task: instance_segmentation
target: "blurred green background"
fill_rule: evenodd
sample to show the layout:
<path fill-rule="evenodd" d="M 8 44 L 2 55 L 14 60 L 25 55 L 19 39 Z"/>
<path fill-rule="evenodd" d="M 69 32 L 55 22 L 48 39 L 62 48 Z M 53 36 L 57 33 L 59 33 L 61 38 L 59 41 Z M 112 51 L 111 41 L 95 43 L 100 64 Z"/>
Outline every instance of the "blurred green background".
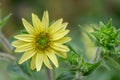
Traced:
<path fill-rule="evenodd" d="M 0 8 L 2 11 L 2 15 L 3 17 L 9 14 L 10 13 L 12 13 L 12 15 L 10 19 L 3 29 L 4 30 L 2 30 L 6 37 L 10 39 L 10 38 L 16 34 L 21 30 L 24 28 L 22 24 L 21 18 L 25 18 L 29 21 L 31 21 L 31 13 L 36 13 L 41 19 L 44 10 L 48 10 L 49 12 L 50 17 L 50 21 L 56 20 L 60 18 L 64 18 L 64 22 L 69 22 L 68 29 L 72 30 L 71 31 L 69 35 L 73 38 L 70 44 L 71 44 L 72 47 L 78 51 L 80 51 L 84 52 L 88 59 L 88 60 L 91 58 L 94 51 L 94 47 L 90 41 L 89 42 L 88 38 L 85 38 L 84 34 L 80 29 L 78 26 L 79 24 L 81 25 L 90 31 L 89 24 L 98 25 L 99 21 L 103 21 L 105 24 L 111 17 L 113 20 L 113 25 L 117 27 L 119 27 L 120 25 L 120 0 L 0 0 Z M 101 68 L 86 78 L 86 80 L 120 80 L 120 76 L 118 75 L 120 71 L 116 70 L 108 71 L 105 69 L 103 68 Z M 20 75 L 15 73 L 8 70 L 8 66 L 9 64 L 3 61 L 0 61 L 0 80 L 24 80 L 23 75 Z M 43 72 L 39 72 L 40 77 L 41 76 L 44 76 L 44 70 Z M 46 80 L 46 78 L 44 79 L 45 78 L 39 79 L 39 78 L 35 80 Z M 35 77 L 34 74 L 33 77 Z"/>

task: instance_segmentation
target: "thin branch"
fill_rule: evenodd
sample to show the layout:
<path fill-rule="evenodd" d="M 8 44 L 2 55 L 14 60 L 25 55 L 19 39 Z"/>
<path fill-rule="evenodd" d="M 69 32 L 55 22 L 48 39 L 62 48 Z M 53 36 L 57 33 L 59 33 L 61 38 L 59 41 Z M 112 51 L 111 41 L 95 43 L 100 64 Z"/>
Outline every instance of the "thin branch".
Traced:
<path fill-rule="evenodd" d="M 6 49 L 8 53 L 12 53 L 13 48 L 6 38 L 2 33 L 0 29 L 0 41 L 2 44 Z"/>
<path fill-rule="evenodd" d="M 8 53 L 0 52 L 0 58 L 4 59 L 8 59 L 14 61 L 16 60 L 16 58 Z"/>

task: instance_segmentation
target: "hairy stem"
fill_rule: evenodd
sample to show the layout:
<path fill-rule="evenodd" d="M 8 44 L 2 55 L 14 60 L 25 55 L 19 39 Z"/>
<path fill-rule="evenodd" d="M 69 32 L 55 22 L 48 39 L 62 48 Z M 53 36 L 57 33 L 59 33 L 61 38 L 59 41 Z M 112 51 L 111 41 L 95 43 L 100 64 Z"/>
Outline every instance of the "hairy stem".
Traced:
<path fill-rule="evenodd" d="M 52 71 L 53 75 L 53 80 L 57 79 L 56 78 L 56 75 L 55 66 Z"/>
<path fill-rule="evenodd" d="M 46 68 L 46 72 L 48 77 L 48 80 L 54 80 L 52 76 L 51 71 L 50 69 Z"/>
<path fill-rule="evenodd" d="M 92 62 L 95 62 L 99 60 L 100 58 L 101 48 L 99 47 L 97 47 L 95 51 L 94 56 L 92 60 Z"/>
<path fill-rule="evenodd" d="M 75 80 L 82 80 L 83 78 L 83 77 L 79 71 L 76 71 Z"/>

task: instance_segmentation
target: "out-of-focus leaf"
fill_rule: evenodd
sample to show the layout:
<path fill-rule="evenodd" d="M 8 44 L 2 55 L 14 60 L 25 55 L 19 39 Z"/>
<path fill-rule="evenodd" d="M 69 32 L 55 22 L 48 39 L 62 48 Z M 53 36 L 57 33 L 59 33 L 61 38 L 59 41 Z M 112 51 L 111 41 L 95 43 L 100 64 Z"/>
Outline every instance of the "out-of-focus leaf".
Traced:
<path fill-rule="evenodd" d="M 98 41 L 100 36 L 98 31 L 96 31 L 91 33 L 93 34 L 91 35 L 95 36 L 96 40 L 97 39 Z"/>
<path fill-rule="evenodd" d="M 100 30 L 95 27 L 93 25 L 92 27 L 94 31 L 98 31 Z"/>
<path fill-rule="evenodd" d="M 79 25 L 79 26 L 82 30 L 83 31 L 85 32 L 91 41 L 95 42 L 95 40 L 93 36 L 89 33 L 82 27 Z"/>
<path fill-rule="evenodd" d="M 8 65 L 8 71 L 13 73 L 17 73 L 22 74 L 22 72 L 20 68 L 17 64 L 18 63 L 12 63 Z"/>
<path fill-rule="evenodd" d="M 102 66 L 106 68 L 107 70 L 111 71 L 110 67 L 108 66 L 104 60 L 102 62 Z"/>
<path fill-rule="evenodd" d="M 112 58 L 107 56 L 106 55 L 105 59 L 110 62 L 112 66 L 119 70 L 120 70 L 120 64 Z"/>
<path fill-rule="evenodd" d="M 0 20 L 0 30 L 3 26 L 4 28 L 4 24 L 5 25 L 12 14 L 10 13 L 9 15 L 4 18 Z"/>
<path fill-rule="evenodd" d="M 15 62 L 11 63 L 8 65 L 8 71 L 11 73 L 16 74 L 27 79 L 24 80 L 32 80 L 30 78 L 30 74 L 28 72 L 28 68 L 23 67 L 19 67 L 21 66 L 19 65 Z M 25 69 L 26 69 L 26 70 L 25 71 Z"/>
<path fill-rule="evenodd" d="M 65 72 L 64 72 L 59 75 L 56 79 L 57 80 L 74 80 L 74 78 L 75 76 L 69 71 Z"/>
<path fill-rule="evenodd" d="M 29 76 L 31 76 L 32 73 L 30 69 L 29 64 L 28 62 L 24 62 L 23 64 L 19 65 L 23 72 L 27 74 Z"/>

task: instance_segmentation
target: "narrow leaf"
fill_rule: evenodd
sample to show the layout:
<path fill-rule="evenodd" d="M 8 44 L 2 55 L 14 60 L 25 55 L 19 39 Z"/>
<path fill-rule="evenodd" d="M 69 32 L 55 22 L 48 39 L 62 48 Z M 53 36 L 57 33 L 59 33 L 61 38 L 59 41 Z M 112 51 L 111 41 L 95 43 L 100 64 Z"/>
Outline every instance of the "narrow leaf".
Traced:
<path fill-rule="evenodd" d="M 4 27 L 4 25 L 5 25 L 12 14 L 10 12 L 10 14 L 1 20 L 0 21 L 0 28 Z"/>
<path fill-rule="evenodd" d="M 112 27 L 112 19 L 111 17 L 107 24 L 107 27 Z"/>
<path fill-rule="evenodd" d="M 99 22 L 100 26 L 101 27 L 106 27 L 106 25 L 101 21 Z"/>

